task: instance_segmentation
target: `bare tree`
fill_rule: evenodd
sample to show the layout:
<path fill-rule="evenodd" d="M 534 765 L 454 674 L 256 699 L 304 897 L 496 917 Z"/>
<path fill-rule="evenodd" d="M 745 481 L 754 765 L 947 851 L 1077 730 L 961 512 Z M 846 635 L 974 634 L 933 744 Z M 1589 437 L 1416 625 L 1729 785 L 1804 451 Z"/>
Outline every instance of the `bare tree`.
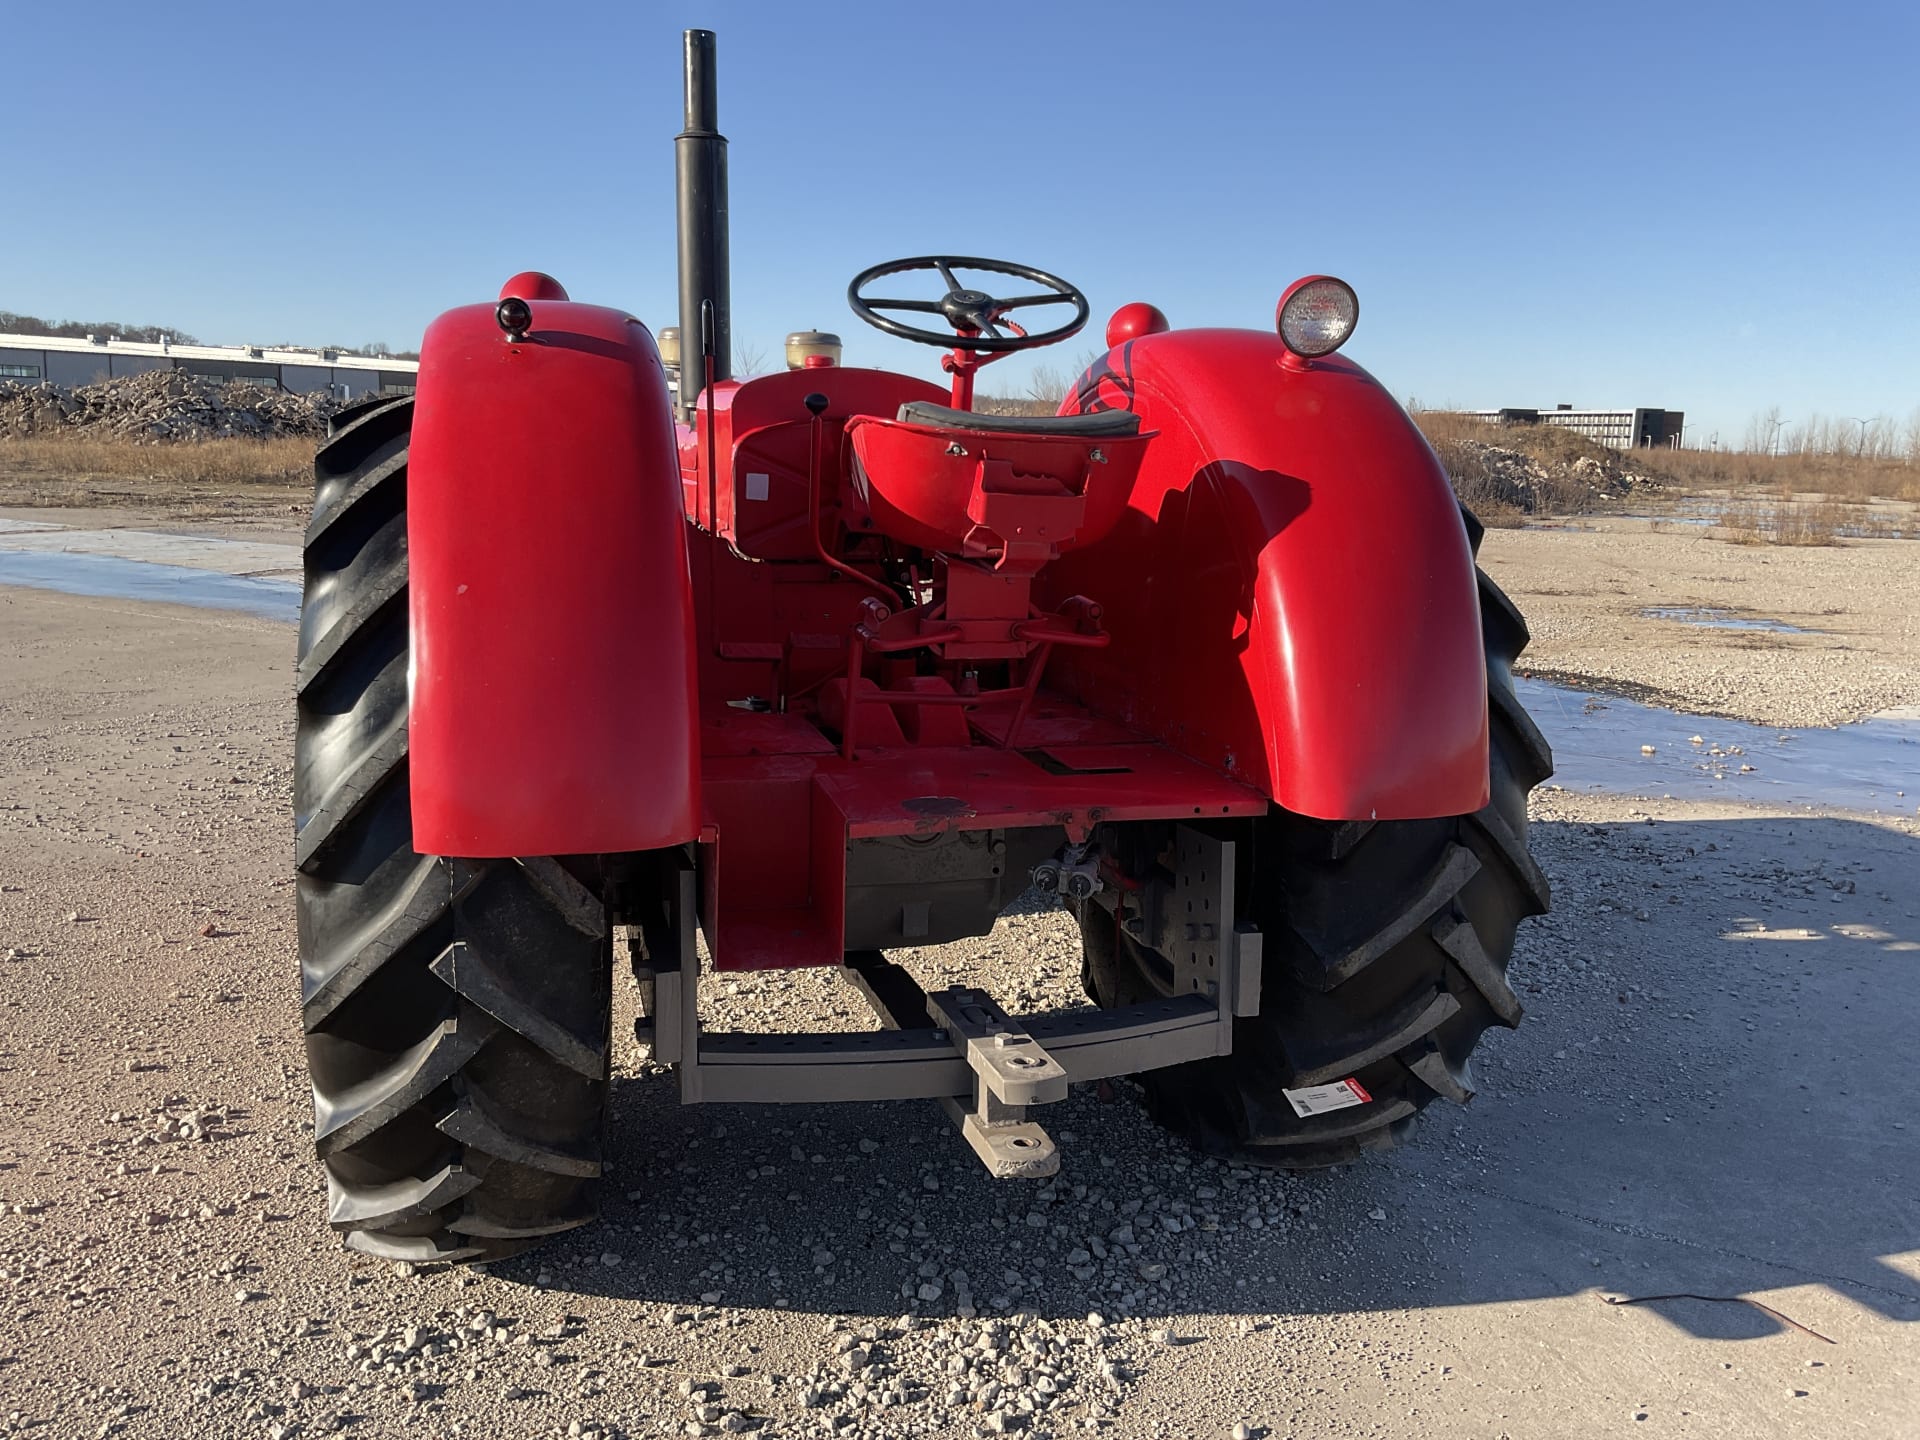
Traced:
<path fill-rule="evenodd" d="M 1106 352 L 1100 348 L 1090 348 L 1077 355 L 1071 363 L 1071 368 L 1050 362 L 1040 363 L 1032 372 L 1026 386 L 1026 395 L 1031 401 L 1057 407 L 1074 389 L 1079 380 Z"/>
<path fill-rule="evenodd" d="M 1812 412 L 1794 435 L 1790 449 L 1787 438 L 1791 432 L 1783 430 L 1781 449 L 1787 453 L 1815 454 L 1832 452 L 1834 448 L 1833 436 L 1835 432 L 1832 422 L 1818 412 Z"/>
<path fill-rule="evenodd" d="M 1779 405 L 1775 404 L 1756 414 L 1749 422 L 1742 447 L 1747 453 L 1772 453 L 1778 431 L 1783 423 Z"/>
<path fill-rule="evenodd" d="M 751 342 L 738 342 L 734 347 L 734 373 L 737 378 L 747 379 L 766 373 L 767 350 L 764 346 Z"/>
<path fill-rule="evenodd" d="M 172 327 L 128 324 L 111 321 L 82 322 L 68 321 L 51 322 L 38 317 L 0 310 L 0 333 L 77 339 L 92 334 L 108 336 L 122 340 L 156 343 L 165 335 L 177 344 L 199 344 L 194 337 Z"/>
<path fill-rule="evenodd" d="M 1030 375 L 1025 388 L 1026 397 L 1033 402 L 1057 407 L 1064 399 L 1073 383 L 1060 366 L 1044 363 L 1036 366 Z"/>
<path fill-rule="evenodd" d="M 1897 453 L 1896 432 L 1891 418 L 1884 415 L 1877 415 L 1870 418 L 1861 428 L 1857 451 L 1861 456 L 1877 460 L 1890 459 Z"/>

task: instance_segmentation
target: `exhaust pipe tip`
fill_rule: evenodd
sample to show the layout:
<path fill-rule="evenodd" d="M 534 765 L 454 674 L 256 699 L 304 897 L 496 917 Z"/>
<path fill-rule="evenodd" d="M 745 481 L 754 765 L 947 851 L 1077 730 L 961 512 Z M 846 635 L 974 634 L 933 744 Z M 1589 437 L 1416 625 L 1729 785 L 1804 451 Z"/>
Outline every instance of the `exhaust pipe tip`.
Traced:
<path fill-rule="evenodd" d="M 712 30 L 688 29 L 683 36 L 685 127 L 675 142 L 678 251 L 679 332 L 682 362 L 678 395 L 683 422 L 691 423 L 702 386 L 732 377 L 726 139 L 718 130 L 717 93 L 717 37 Z M 690 342 L 698 338 L 701 349 L 693 354 Z"/>
<path fill-rule="evenodd" d="M 684 72 L 684 133 L 717 133 L 717 36 L 713 30 L 689 29 L 683 33 Z"/>

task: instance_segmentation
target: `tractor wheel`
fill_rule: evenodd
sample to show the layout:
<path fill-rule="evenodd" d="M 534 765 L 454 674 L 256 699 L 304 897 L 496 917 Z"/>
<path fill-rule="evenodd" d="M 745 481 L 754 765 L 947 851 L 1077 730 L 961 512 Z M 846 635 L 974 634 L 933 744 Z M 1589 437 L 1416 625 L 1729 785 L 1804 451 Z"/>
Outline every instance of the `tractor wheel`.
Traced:
<path fill-rule="evenodd" d="M 407 460 L 413 400 L 392 398 L 343 411 L 316 461 L 316 498 L 305 542 L 305 591 L 298 650 L 295 791 L 303 1027 L 314 1095 L 316 1145 L 327 1175 L 329 1220 L 353 1249 L 407 1261 L 496 1259 L 593 1217 L 607 1086 L 611 981 L 611 937 L 600 898 L 554 858 L 471 860 L 420 855 L 412 850 L 408 769 Z"/>
<path fill-rule="evenodd" d="M 1525 622 L 1507 597 L 1481 572 L 1479 582 L 1491 701 L 1491 804 L 1475 814 L 1439 820 L 1328 823 L 1275 811 L 1258 823 L 1239 882 L 1265 941 L 1261 1014 L 1237 1021 L 1233 1055 L 1147 1073 L 1141 1077 L 1154 1118 L 1208 1150 L 1260 1164 L 1300 1169 L 1341 1163 L 1405 1137 L 1416 1113 L 1438 1096 L 1463 1104 L 1475 1093 L 1467 1059 L 1488 1025 L 1517 1026 L 1523 1009 L 1504 975 L 1519 921 L 1548 910 L 1549 884 L 1527 851 L 1527 793 L 1553 772 L 1550 748 L 1514 696 L 1510 666 L 1528 640 Z M 1168 962 L 1117 928 L 1112 912 L 1089 902 L 1080 912 L 1087 991 L 1103 1007 L 1167 994 Z M 1301 1117 L 1283 1091 L 1357 1079 L 1369 1102 Z"/>

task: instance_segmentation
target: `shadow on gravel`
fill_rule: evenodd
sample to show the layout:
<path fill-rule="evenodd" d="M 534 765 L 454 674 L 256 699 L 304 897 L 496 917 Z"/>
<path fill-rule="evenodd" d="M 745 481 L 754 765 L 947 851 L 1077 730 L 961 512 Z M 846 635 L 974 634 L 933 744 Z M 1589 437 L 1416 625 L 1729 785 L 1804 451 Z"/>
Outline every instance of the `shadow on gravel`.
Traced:
<path fill-rule="evenodd" d="M 504 1278 L 685 1307 L 769 1307 L 866 1317 L 1022 1310 L 1051 1317 L 1286 1315 L 1495 1304 L 1592 1292 L 1735 1296 L 1816 1285 L 1852 1304 L 1776 1296 L 1768 1303 L 1840 1341 L 1866 1317 L 1920 1321 L 1920 1116 L 1914 1116 L 1913 1016 L 1920 1013 L 1920 842 L 1862 821 L 1811 817 L 1610 824 L 1535 823 L 1535 849 L 1556 885 L 1556 914 L 1526 927 L 1512 972 L 1531 1013 L 1519 1032 L 1496 1032 L 1476 1062 L 1481 1095 L 1468 1112 L 1436 1103 L 1408 1147 L 1340 1171 L 1292 1175 L 1247 1170 L 1191 1151 L 1157 1131 L 1127 1084 L 1106 1103 L 1085 1087 L 1041 1117 L 1062 1145 L 1062 1171 L 1052 1183 L 991 1182 L 934 1107 L 923 1102 L 856 1107 L 678 1107 L 667 1076 L 628 1078 L 615 1087 L 614 1174 L 602 1222 L 494 1270 Z M 1749 1305 L 1666 1301 L 1615 1312 L 1721 1340 L 1778 1333 L 1779 1323 Z"/>

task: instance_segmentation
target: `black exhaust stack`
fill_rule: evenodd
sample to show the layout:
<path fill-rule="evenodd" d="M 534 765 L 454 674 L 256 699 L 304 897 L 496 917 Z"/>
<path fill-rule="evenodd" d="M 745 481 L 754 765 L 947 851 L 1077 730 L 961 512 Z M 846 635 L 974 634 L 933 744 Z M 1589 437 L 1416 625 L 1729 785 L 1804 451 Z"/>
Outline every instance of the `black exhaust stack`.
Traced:
<path fill-rule="evenodd" d="M 727 159 L 727 142 L 717 129 L 716 36 L 711 30 L 690 29 L 684 33 L 685 129 L 675 140 L 678 232 L 680 354 L 679 397 L 683 420 L 690 422 L 700 390 L 709 377 L 715 381 L 731 377 Z"/>

